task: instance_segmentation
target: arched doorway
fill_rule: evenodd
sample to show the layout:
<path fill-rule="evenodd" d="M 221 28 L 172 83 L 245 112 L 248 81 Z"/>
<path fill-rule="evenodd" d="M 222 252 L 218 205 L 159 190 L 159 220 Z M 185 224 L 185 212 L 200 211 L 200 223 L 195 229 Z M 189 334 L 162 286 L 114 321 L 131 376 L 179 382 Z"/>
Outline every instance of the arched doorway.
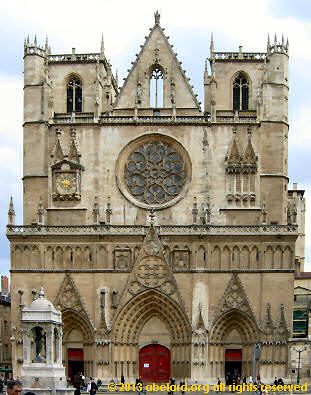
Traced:
<path fill-rule="evenodd" d="M 214 323 L 210 331 L 209 346 L 209 358 L 211 377 L 224 377 L 229 373 L 234 376 L 235 374 L 241 377 L 245 375 L 248 376 L 252 374 L 253 352 L 254 344 L 259 341 L 259 329 L 254 318 L 243 312 L 236 309 L 232 309 L 220 316 Z"/>
<path fill-rule="evenodd" d="M 162 345 L 156 344 L 151 344 L 142 348 L 139 353 L 139 375 L 144 383 L 147 382 L 168 382 L 170 377 L 170 363 L 171 355 L 170 350 L 166 347 Z"/>
<path fill-rule="evenodd" d="M 77 373 L 81 371 L 85 376 L 94 376 L 94 369 L 92 361 L 93 355 L 92 345 L 94 341 L 94 335 L 92 332 L 92 328 L 85 318 L 77 311 L 70 309 L 62 309 L 63 331 L 63 355 L 66 361 L 66 373 L 67 377 L 72 378 Z"/>
<path fill-rule="evenodd" d="M 242 375 L 242 349 L 226 349 L 225 352 L 225 377 L 230 376 L 237 377 L 235 376 L 241 377 Z"/>
<path fill-rule="evenodd" d="M 80 372 L 84 372 L 84 364 L 83 341 L 83 337 L 81 332 L 76 329 L 72 329 L 72 331 L 66 337 L 66 349 L 68 364 L 68 377 L 73 378 L 76 374 Z"/>
<path fill-rule="evenodd" d="M 139 360 L 140 358 L 139 347 L 151 343 L 164 345 L 170 350 L 171 356 L 171 375 L 176 378 L 190 377 L 191 345 L 191 326 L 187 316 L 183 308 L 170 297 L 162 292 L 154 289 L 144 291 L 133 297 L 125 304 L 116 317 L 113 323 L 113 337 L 112 358 L 113 368 L 112 373 L 114 378 L 118 379 L 123 372 L 125 379 L 133 380 L 138 377 L 140 370 Z M 125 365 L 123 361 L 128 361 Z"/>

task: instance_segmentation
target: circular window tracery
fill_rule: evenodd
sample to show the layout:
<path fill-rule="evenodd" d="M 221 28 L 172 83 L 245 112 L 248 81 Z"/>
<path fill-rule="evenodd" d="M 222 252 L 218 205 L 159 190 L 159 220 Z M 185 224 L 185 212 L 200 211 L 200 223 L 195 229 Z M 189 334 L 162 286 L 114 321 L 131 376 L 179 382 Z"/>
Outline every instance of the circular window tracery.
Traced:
<path fill-rule="evenodd" d="M 127 158 L 124 170 L 124 175 L 125 183 L 129 192 L 138 200 L 146 204 L 163 204 L 175 198 L 181 191 L 185 183 L 187 170 L 185 163 L 182 157 L 174 147 L 162 142 L 147 142 L 137 147 Z"/>
<path fill-rule="evenodd" d="M 181 145 L 176 141 L 167 136 L 154 134 L 155 135 L 146 135 L 133 141 L 123 149 L 119 156 L 117 163 L 117 179 L 119 188 L 124 195 L 135 204 L 141 207 L 158 209 L 167 207 L 176 202 L 184 195 L 188 182 L 191 177 L 191 164 L 189 156 Z"/>

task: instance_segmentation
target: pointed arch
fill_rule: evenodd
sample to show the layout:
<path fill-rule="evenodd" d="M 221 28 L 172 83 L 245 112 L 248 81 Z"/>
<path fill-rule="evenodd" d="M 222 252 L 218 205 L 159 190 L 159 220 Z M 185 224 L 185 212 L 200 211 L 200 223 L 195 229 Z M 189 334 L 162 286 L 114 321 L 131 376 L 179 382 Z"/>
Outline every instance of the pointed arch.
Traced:
<path fill-rule="evenodd" d="M 26 269 L 30 269 L 30 258 L 31 252 L 29 247 L 28 246 L 24 246 L 23 253 L 23 268 Z"/>
<path fill-rule="evenodd" d="M 233 139 L 227 153 L 226 160 L 227 164 L 236 165 L 240 165 L 241 159 L 240 152 L 235 138 L 233 138 Z"/>
<path fill-rule="evenodd" d="M 293 267 L 292 261 L 293 253 L 292 255 L 292 250 L 290 246 L 286 246 L 284 251 L 283 260 L 283 269 L 289 269 Z"/>
<path fill-rule="evenodd" d="M 274 251 L 271 245 L 266 248 L 265 255 L 265 269 L 271 269 L 273 268 L 274 256 Z"/>
<path fill-rule="evenodd" d="M 149 91 L 150 107 L 156 108 L 160 108 L 164 106 L 164 85 L 165 73 L 163 68 L 159 64 L 155 64 L 150 67 L 149 74 Z"/>
<path fill-rule="evenodd" d="M 212 253 L 212 267 L 210 268 L 218 270 L 221 269 L 221 249 L 216 245 L 213 250 Z"/>
<path fill-rule="evenodd" d="M 144 325 L 151 317 L 156 316 L 166 323 L 168 329 L 173 343 L 182 342 L 190 342 L 191 336 L 191 326 L 188 318 L 186 314 L 183 310 L 174 300 L 163 293 L 153 289 L 144 291 L 134 297 L 122 308 L 112 324 L 115 342 L 137 343 L 141 329 Z"/>
<path fill-rule="evenodd" d="M 242 163 L 245 164 L 252 165 L 256 165 L 257 163 L 257 157 L 256 155 L 250 138 L 248 138 L 248 142 L 243 155 L 242 158 Z"/>
<path fill-rule="evenodd" d="M 221 256 L 221 269 L 230 269 L 231 267 L 231 254 L 230 249 L 228 246 L 224 246 Z"/>
<path fill-rule="evenodd" d="M 52 246 L 47 246 L 45 253 L 45 268 L 54 269 L 54 250 Z"/>
<path fill-rule="evenodd" d="M 229 333 L 234 329 L 236 329 L 240 335 L 243 343 L 254 343 L 258 340 L 259 336 L 259 329 L 256 321 L 251 318 L 248 314 L 236 309 L 233 309 L 227 312 L 226 312 L 219 317 L 218 318 L 213 325 L 210 332 L 210 337 L 212 342 L 220 343 L 224 343 Z"/>
<path fill-rule="evenodd" d="M 62 310 L 63 331 L 64 335 L 63 339 L 64 343 L 66 342 L 68 337 L 73 329 L 77 329 L 82 335 L 84 343 L 89 343 L 94 337 L 94 331 L 91 324 L 88 321 L 85 316 L 75 310 L 66 308 Z"/>
<path fill-rule="evenodd" d="M 278 245 L 275 250 L 274 253 L 274 261 L 273 268 L 276 269 L 281 269 L 283 264 L 282 259 L 283 261 L 283 254 L 282 247 L 279 245 Z"/>
<path fill-rule="evenodd" d="M 66 82 L 67 106 L 67 113 L 76 112 L 82 112 L 82 80 L 80 76 L 76 74 L 71 74 L 67 77 Z"/>
<path fill-rule="evenodd" d="M 40 269 L 40 253 L 39 249 L 35 244 L 32 248 L 31 255 L 31 259 L 30 263 L 31 269 Z"/>
<path fill-rule="evenodd" d="M 253 246 L 251 250 L 250 261 L 250 267 L 253 269 L 259 269 L 260 267 L 260 253 L 257 247 L 258 246 Z"/>
<path fill-rule="evenodd" d="M 238 246 L 234 246 L 233 248 L 232 255 L 232 260 L 231 258 L 232 264 L 232 268 L 235 269 L 240 269 L 240 248 Z"/>
<path fill-rule="evenodd" d="M 55 250 L 55 268 L 58 269 L 63 269 L 64 264 L 64 260 L 63 255 L 64 255 L 63 248 L 59 246 L 57 246 Z"/>
<path fill-rule="evenodd" d="M 250 254 L 249 247 L 246 245 L 244 245 L 241 252 L 241 259 L 240 268 L 243 269 L 249 269 L 250 267 Z"/>
<path fill-rule="evenodd" d="M 16 269 L 20 269 L 23 268 L 22 253 L 22 247 L 18 245 L 17 245 L 12 248 L 12 268 Z"/>
<path fill-rule="evenodd" d="M 251 81 L 249 75 L 244 71 L 239 71 L 233 75 L 232 80 L 232 107 L 234 111 L 245 110 L 249 110 L 249 105 L 250 89 Z"/>
<path fill-rule="evenodd" d="M 196 252 L 196 268 L 205 268 L 207 265 L 207 253 L 206 249 L 203 245 L 199 245 Z"/>

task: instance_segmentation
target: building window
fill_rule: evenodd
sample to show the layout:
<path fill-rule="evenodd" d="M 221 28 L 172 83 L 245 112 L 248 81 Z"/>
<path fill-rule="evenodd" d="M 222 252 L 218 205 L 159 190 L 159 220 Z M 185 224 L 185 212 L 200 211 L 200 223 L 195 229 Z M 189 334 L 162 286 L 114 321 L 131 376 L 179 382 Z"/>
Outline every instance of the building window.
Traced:
<path fill-rule="evenodd" d="M 157 108 L 159 107 L 163 107 L 163 72 L 157 65 L 152 71 L 150 77 L 150 106 L 153 107 Z"/>
<path fill-rule="evenodd" d="M 244 74 L 240 74 L 234 79 L 233 84 L 233 110 L 248 110 L 249 100 L 249 82 L 245 75 Z"/>
<path fill-rule="evenodd" d="M 7 332 L 7 321 L 4 321 L 4 333 L 6 336 Z"/>
<path fill-rule="evenodd" d="M 70 79 L 67 85 L 67 113 L 74 112 L 82 112 L 82 84 L 80 80 L 75 77 Z"/>

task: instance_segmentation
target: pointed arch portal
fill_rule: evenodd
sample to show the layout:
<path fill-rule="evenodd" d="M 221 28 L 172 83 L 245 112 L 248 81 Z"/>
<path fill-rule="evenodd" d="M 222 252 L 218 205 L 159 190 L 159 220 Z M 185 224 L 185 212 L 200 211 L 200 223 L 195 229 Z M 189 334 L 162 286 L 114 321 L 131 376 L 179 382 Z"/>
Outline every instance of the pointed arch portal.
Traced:
<path fill-rule="evenodd" d="M 170 350 L 170 371 L 166 369 L 166 375 L 170 373 L 175 377 L 189 377 L 190 370 L 191 348 L 191 326 L 188 318 L 184 310 L 171 298 L 162 292 L 152 289 L 140 293 L 128 302 L 119 313 L 113 325 L 114 331 L 114 357 L 116 369 L 115 374 L 117 378 L 120 372 L 117 367 L 121 361 L 128 360 L 133 363 L 134 366 L 138 365 L 138 369 L 130 372 L 130 376 L 137 377 L 141 369 L 140 363 L 148 363 L 139 358 L 139 344 L 140 336 L 145 326 L 151 319 L 155 317 L 163 323 L 169 336 L 169 347 L 164 347 Z M 167 364 L 169 353 L 166 352 L 166 357 L 163 356 L 164 351 L 158 347 L 154 347 L 152 358 L 159 358 L 153 361 L 153 369 L 158 369 L 162 356 Z M 148 376 L 158 379 L 155 372 L 150 370 Z M 155 328 L 154 335 L 154 342 L 157 343 L 159 337 Z"/>
<path fill-rule="evenodd" d="M 89 346 L 94 343 L 94 332 L 92 327 L 85 317 L 80 313 L 72 309 L 62 309 L 63 331 L 63 355 L 66 361 L 67 376 L 71 378 L 78 372 L 83 372 L 84 375 L 93 375 L 93 366 L 85 363 L 85 360 L 89 359 L 93 349 Z"/>
<path fill-rule="evenodd" d="M 232 375 L 252 375 L 252 363 L 254 344 L 258 342 L 260 334 L 258 326 L 254 318 L 238 309 L 232 309 L 221 315 L 214 323 L 211 329 L 210 334 L 211 343 L 210 344 L 210 358 L 211 368 L 215 377 L 220 376 L 226 377 L 229 373 Z"/>

